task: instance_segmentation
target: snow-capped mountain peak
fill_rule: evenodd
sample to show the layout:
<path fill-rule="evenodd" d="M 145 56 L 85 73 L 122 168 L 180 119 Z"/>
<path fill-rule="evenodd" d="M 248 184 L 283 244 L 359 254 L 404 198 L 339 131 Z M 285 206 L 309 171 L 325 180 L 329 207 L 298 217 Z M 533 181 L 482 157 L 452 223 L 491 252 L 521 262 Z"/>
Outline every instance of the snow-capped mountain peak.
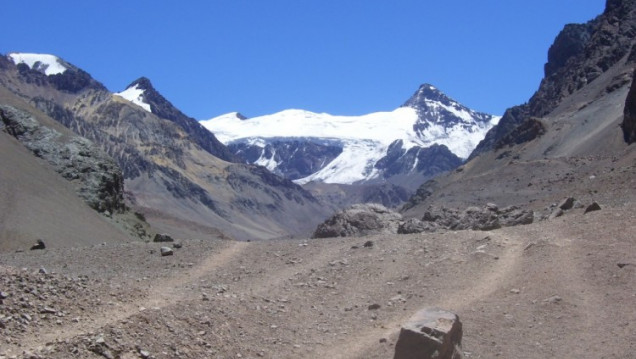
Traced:
<path fill-rule="evenodd" d="M 396 175 L 416 172 L 430 174 L 429 170 L 432 165 L 437 172 L 450 169 L 462 162 L 460 158 L 466 158 L 493 125 L 498 121 L 499 117 L 473 111 L 453 100 L 431 85 L 425 83 L 403 106 L 391 111 L 370 113 L 362 116 L 338 116 L 295 109 L 285 110 L 274 114 L 245 119 L 233 113 L 200 122 L 237 154 L 244 157 L 250 163 L 260 164 L 301 184 L 311 181 L 349 184 L 364 181 L 374 181 Z M 430 163 L 432 157 L 445 164 L 440 166 Z"/>
<path fill-rule="evenodd" d="M 16 65 L 23 63 L 32 69 L 43 73 L 48 76 L 50 75 L 61 74 L 65 72 L 68 68 L 61 59 L 56 56 L 48 54 L 26 53 L 10 53 L 6 56 Z"/>
<path fill-rule="evenodd" d="M 151 109 L 150 104 L 146 102 L 145 97 L 145 89 L 141 87 L 139 83 L 133 83 L 125 90 L 121 92 L 115 94 L 139 106 L 143 109 L 148 112 L 152 112 Z"/>

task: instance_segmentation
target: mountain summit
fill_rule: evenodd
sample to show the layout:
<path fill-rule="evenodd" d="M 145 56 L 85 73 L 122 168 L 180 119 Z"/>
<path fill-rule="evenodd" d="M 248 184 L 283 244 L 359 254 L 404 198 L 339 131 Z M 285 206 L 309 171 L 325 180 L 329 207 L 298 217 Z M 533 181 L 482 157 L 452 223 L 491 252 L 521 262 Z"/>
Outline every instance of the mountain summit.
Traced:
<path fill-rule="evenodd" d="M 360 116 L 337 116 L 300 110 L 286 110 L 275 114 L 240 120 L 234 113 L 201 122 L 205 127 L 215 134 L 236 154 L 244 157 L 248 162 L 262 165 L 301 184 L 312 181 L 343 184 L 389 182 L 396 184 L 419 183 L 424 179 L 436 174 L 457 167 L 466 158 L 489 129 L 498 121 L 499 117 L 473 111 L 453 100 L 431 85 L 425 84 L 401 107 L 389 112 L 378 112 Z"/>
<path fill-rule="evenodd" d="M 229 162 L 239 162 L 238 158 L 233 154 L 211 133 L 204 128 L 199 122 L 183 113 L 155 89 L 150 80 L 145 77 L 140 77 L 127 86 L 126 90 L 115 94 L 122 97 L 159 117 L 173 122 L 184 129 L 188 133 L 192 140 L 212 155 Z"/>

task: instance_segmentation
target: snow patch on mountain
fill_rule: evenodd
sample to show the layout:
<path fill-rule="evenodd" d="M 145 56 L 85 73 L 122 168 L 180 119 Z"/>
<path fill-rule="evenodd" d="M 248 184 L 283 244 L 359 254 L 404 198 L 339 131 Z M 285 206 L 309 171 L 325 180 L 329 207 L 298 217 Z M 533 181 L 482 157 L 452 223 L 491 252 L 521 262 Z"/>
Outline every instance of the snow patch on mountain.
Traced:
<path fill-rule="evenodd" d="M 115 94 L 139 106 L 148 112 L 152 112 L 149 104 L 145 102 L 144 94 L 144 90 L 140 88 L 138 84 L 134 84 L 136 85 L 130 87 L 123 91 Z"/>
<path fill-rule="evenodd" d="M 14 64 L 24 63 L 32 69 L 43 73 L 48 76 L 50 75 L 61 74 L 67 70 L 67 67 L 63 65 L 61 59 L 53 55 L 48 54 L 26 53 L 10 53 L 8 56 Z"/>

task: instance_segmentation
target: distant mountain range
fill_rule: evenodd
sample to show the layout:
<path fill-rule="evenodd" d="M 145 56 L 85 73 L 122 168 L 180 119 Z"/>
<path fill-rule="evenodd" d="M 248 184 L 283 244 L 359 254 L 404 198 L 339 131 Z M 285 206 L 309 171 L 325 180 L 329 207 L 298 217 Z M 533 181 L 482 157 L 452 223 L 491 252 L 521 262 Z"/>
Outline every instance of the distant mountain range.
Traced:
<path fill-rule="evenodd" d="M 244 158 L 246 162 L 261 165 L 300 184 L 304 184 L 312 181 L 343 184 L 379 183 L 386 181 L 411 188 L 438 173 L 458 167 L 487 133 L 498 121 L 500 117 L 471 110 L 447 96 L 430 84 L 423 84 L 404 105 L 390 112 L 378 112 L 360 116 L 337 116 L 300 110 L 287 110 L 274 114 L 247 119 L 238 113 L 231 113 L 200 122 L 227 145 L 233 153 Z"/>

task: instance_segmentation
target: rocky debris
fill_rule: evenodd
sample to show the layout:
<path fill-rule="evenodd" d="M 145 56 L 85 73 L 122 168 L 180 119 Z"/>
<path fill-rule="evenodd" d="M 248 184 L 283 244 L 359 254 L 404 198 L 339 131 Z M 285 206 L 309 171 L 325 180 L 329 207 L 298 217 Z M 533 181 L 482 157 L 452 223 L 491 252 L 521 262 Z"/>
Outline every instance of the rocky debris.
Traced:
<path fill-rule="evenodd" d="M 374 234 L 393 234 L 397 233 L 402 216 L 398 213 L 378 204 L 356 204 L 347 209 L 337 213 L 318 226 L 311 238 L 347 237 L 362 236 Z"/>
<path fill-rule="evenodd" d="M 587 206 L 584 212 L 586 214 L 590 212 L 595 211 L 601 210 L 601 209 L 600 205 L 596 202 L 593 202 L 593 203 Z"/>
<path fill-rule="evenodd" d="M 441 229 L 462 230 L 468 229 L 485 231 L 505 227 L 529 224 L 534 221 L 534 212 L 530 210 L 523 210 L 516 206 L 511 206 L 501 209 L 495 204 L 490 203 L 482 207 L 469 207 L 462 212 L 444 207 L 437 208 L 431 207 L 426 211 L 421 219 L 412 218 L 401 223 L 398 232 L 402 234 L 426 232 L 434 232 Z"/>
<path fill-rule="evenodd" d="M 92 280 L 85 276 L 73 277 L 64 276 L 54 273 L 43 274 L 38 272 L 0 268 L 0 313 L 0 347 L 21 342 L 21 338 L 25 335 L 44 328 L 51 330 L 62 324 L 82 317 L 103 304 L 102 297 L 99 293 L 99 281 Z M 62 303 L 73 303 L 66 306 Z"/>
<path fill-rule="evenodd" d="M 407 234 L 427 232 L 434 232 L 437 228 L 434 224 L 430 222 L 426 222 L 416 218 L 409 218 L 401 224 L 398 229 L 398 234 Z"/>
<path fill-rule="evenodd" d="M 538 214 L 537 217 L 538 220 L 553 220 L 557 218 L 562 216 L 572 209 L 577 208 L 583 208 L 584 206 L 577 200 L 573 197 L 567 197 L 557 203 L 553 203 L 545 208 L 542 212 L 542 214 Z"/>
<path fill-rule="evenodd" d="M 17 139 L 36 156 L 45 159 L 63 177 L 74 184 L 77 194 L 92 208 L 102 213 L 120 213 L 125 210 L 124 197 L 124 185 L 122 172 L 114 160 L 87 139 L 79 136 L 66 136 L 54 129 L 42 125 L 35 117 L 28 113 L 10 106 L 1 105 L 0 110 L 0 130 L 6 132 Z"/>
<path fill-rule="evenodd" d="M 419 311 L 402 326 L 395 349 L 394 359 L 458 359 L 463 358 L 463 353 L 461 349 L 462 331 L 462 324 L 457 315 L 440 309 L 430 308 Z"/>
<path fill-rule="evenodd" d="M 634 79 L 636 79 L 636 69 L 633 75 L 632 84 L 627 96 L 625 105 L 624 110 L 624 116 L 623 121 L 621 124 L 624 140 L 629 144 L 636 142 L 636 88 L 635 84 Z"/>
<path fill-rule="evenodd" d="M 457 230 L 479 230 L 486 231 L 504 227 L 529 224 L 534 222 L 534 212 L 530 210 L 523 210 L 516 206 L 511 206 L 501 209 L 495 204 L 489 203 L 482 207 L 469 207 L 462 212 L 444 207 L 437 208 L 431 207 L 426 211 L 421 219 L 411 218 L 403 221 L 401 215 L 376 204 L 356 205 L 344 211 L 339 212 L 319 226 L 314 233 L 313 238 L 322 238 L 344 236 L 358 236 L 374 234 L 406 234 L 428 232 L 433 232 L 444 229 Z"/>
<path fill-rule="evenodd" d="M 154 238 L 153 241 L 154 242 L 174 242 L 174 239 L 168 234 L 161 234 L 157 233 Z"/>
<path fill-rule="evenodd" d="M 30 247 L 30 250 L 42 250 L 46 248 L 45 244 L 42 239 L 38 239 L 35 244 Z"/>
<path fill-rule="evenodd" d="M 372 248 L 374 246 L 374 242 L 370 240 L 368 241 L 366 241 L 363 245 L 363 247 L 368 248 Z"/>
<path fill-rule="evenodd" d="M 169 247 L 162 247 L 161 246 L 160 251 L 161 256 L 170 256 L 174 254 L 173 250 Z"/>

